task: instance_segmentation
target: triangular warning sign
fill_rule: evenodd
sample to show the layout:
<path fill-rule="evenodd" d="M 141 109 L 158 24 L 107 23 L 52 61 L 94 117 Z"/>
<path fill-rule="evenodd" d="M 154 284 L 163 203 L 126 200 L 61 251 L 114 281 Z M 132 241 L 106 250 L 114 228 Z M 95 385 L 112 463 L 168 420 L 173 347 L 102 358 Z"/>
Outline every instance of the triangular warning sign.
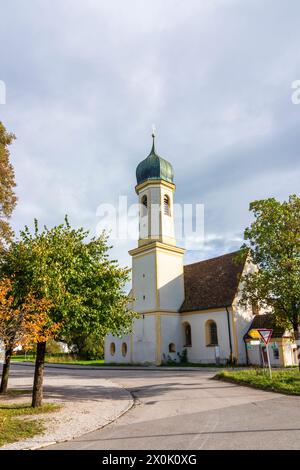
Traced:
<path fill-rule="evenodd" d="M 270 341 L 272 334 L 273 330 L 271 329 L 258 329 L 258 331 L 264 343 L 266 344 Z"/>

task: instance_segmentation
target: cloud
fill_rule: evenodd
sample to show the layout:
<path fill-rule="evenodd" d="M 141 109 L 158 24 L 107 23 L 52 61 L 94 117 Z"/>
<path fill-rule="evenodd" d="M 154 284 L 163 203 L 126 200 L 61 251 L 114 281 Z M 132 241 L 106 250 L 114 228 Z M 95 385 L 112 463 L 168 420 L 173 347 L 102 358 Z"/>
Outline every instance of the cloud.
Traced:
<path fill-rule="evenodd" d="M 242 2 L 238 1 L 158 0 L 98 1 L 50 0 L 25 2 L 13 0 L 2 6 L 0 40 L 2 46 L 0 79 L 6 83 L 6 105 L 0 105 L 0 118 L 19 138 L 12 148 L 12 159 L 16 172 L 19 202 L 13 218 L 13 226 L 17 231 L 36 217 L 48 225 L 60 223 L 67 212 L 74 226 L 84 225 L 94 233 L 97 227 L 97 207 L 102 203 L 117 203 L 119 195 L 127 195 L 131 204 L 135 202 L 135 167 L 147 155 L 151 144 L 151 123 L 157 124 L 157 151 L 173 163 L 177 187 L 176 202 L 205 203 L 205 243 L 200 251 L 186 253 L 187 261 L 213 256 L 238 248 L 244 228 L 251 220 L 248 208 L 250 200 L 271 196 L 286 198 L 290 193 L 299 192 L 299 129 L 300 107 L 291 103 L 291 82 L 300 78 L 299 33 L 298 21 L 300 13 L 299 1 L 291 0 L 288 7 L 279 0 Z M 132 245 L 132 240 L 117 243 L 112 254 L 124 264 L 131 263 L 127 251 Z"/>

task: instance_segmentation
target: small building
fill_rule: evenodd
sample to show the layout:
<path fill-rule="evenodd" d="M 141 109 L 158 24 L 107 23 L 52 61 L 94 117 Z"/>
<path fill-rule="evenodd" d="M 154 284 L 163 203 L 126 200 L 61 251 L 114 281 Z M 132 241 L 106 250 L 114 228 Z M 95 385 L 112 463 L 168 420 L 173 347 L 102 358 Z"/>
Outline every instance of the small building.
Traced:
<path fill-rule="evenodd" d="M 297 346 L 294 340 L 293 333 L 287 330 L 283 327 L 276 326 L 274 315 L 270 313 L 266 314 L 255 315 L 244 338 L 247 346 L 248 365 L 256 365 L 263 366 L 268 364 L 266 345 L 265 347 L 262 342 L 258 345 L 250 343 L 254 340 L 249 335 L 249 331 L 252 329 L 257 329 L 264 328 L 273 330 L 271 339 L 268 346 L 269 350 L 270 362 L 272 366 L 279 367 L 293 366 L 298 364 L 297 353 Z"/>

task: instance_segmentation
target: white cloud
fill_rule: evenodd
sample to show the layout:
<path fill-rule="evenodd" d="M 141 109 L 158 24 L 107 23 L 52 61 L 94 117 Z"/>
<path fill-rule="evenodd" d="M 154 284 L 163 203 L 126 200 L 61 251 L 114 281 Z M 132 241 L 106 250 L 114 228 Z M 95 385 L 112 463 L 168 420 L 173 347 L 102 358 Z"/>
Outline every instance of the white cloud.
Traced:
<path fill-rule="evenodd" d="M 291 83 L 300 77 L 299 34 L 298 22 L 300 11 L 299 1 L 291 0 L 288 8 L 279 0 L 241 2 L 237 1 L 159 0 L 98 1 L 50 0 L 25 2 L 21 0 L 14 0 L 2 6 L 0 40 L 5 46 L 2 50 L 0 79 L 7 85 L 6 105 L 1 106 L 0 117 L 8 128 L 17 134 L 18 139 L 12 148 L 12 159 L 16 172 L 19 202 L 13 218 L 13 227 L 17 230 L 36 217 L 48 224 L 60 223 L 67 212 L 73 224 L 86 226 L 94 232 L 97 224 L 96 209 L 101 202 L 116 203 L 120 195 L 127 195 L 135 203 L 135 167 L 150 151 L 152 121 L 157 125 L 157 151 L 173 163 L 177 187 L 176 202 L 205 203 L 206 242 L 201 252 L 187 254 L 187 260 L 212 256 L 238 247 L 244 227 L 251 220 L 248 211 L 249 200 L 271 196 L 284 198 L 290 193 L 299 191 L 299 129 L 300 107 L 291 104 Z M 131 242 L 119 242 L 112 253 L 123 263 L 130 263 L 127 249 L 132 247 Z"/>

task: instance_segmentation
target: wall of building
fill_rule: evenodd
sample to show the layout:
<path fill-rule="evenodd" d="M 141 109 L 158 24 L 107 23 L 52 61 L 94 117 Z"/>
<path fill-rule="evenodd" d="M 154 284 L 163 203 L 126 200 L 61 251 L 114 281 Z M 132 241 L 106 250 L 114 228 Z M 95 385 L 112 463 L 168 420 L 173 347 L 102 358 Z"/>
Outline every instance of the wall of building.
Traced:
<path fill-rule="evenodd" d="M 296 365 L 295 356 L 292 349 L 296 346 L 294 342 L 280 338 L 272 338 L 269 344 L 269 354 L 271 366 L 276 367 L 282 367 Z M 261 366 L 263 365 L 262 356 L 262 350 L 261 346 L 257 345 L 251 346 L 250 341 L 251 340 L 247 340 L 247 344 L 250 345 L 250 349 L 247 349 L 248 353 L 248 359 L 250 365 L 256 365 Z M 274 352 L 274 347 L 276 344 L 278 346 L 279 358 L 277 358 Z M 266 357 L 265 359 L 265 365 L 267 365 Z"/>
<path fill-rule="evenodd" d="M 161 228 L 162 242 L 170 243 L 173 238 L 175 243 L 174 219 L 173 196 L 173 190 L 162 185 L 160 188 L 160 202 L 162 210 L 161 213 Z M 170 204 L 170 215 L 164 214 L 164 195 L 168 196 Z"/>
<path fill-rule="evenodd" d="M 105 354 L 105 363 L 127 363 L 131 362 L 131 347 L 130 336 L 128 335 L 121 338 L 116 337 L 110 334 L 105 337 L 105 346 L 104 350 Z M 113 355 L 111 352 L 111 348 L 112 342 L 115 346 L 115 352 Z M 125 355 L 123 353 L 124 351 L 123 344 L 126 344 L 127 351 Z"/>
<path fill-rule="evenodd" d="M 289 338 L 283 338 L 282 345 L 282 349 L 284 357 L 284 365 L 287 366 L 296 365 L 298 364 L 297 353 L 297 347 L 295 342 L 290 340 Z"/>
<path fill-rule="evenodd" d="M 156 336 L 157 332 L 156 325 L 156 316 L 147 314 L 148 315 L 142 315 L 134 321 L 133 330 L 133 334 L 124 336 L 119 338 L 110 334 L 105 337 L 105 363 L 131 363 L 129 362 L 137 363 L 156 363 Z M 111 344 L 115 343 L 115 353 L 111 355 Z M 125 342 L 127 353 L 123 356 L 124 350 L 122 347 Z"/>
<path fill-rule="evenodd" d="M 161 329 L 161 358 L 163 362 L 168 360 L 168 357 L 175 361 L 179 361 L 178 353 L 181 354 L 183 348 L 182 344 L 181 323 L 181 318 L 180 314 L 176 315 L 169 315 L 161 313 L 160 315 Z M 170 344 L 175 344 L 175 352 L 170 352 L 169 349 Z"/>
<path fill-rule="evenodd" d="M 132 355 L 132 362 L 139 363 L 146 363 L 144 362 L 152 363 L 156 363 L 156 336 L 157 332 L 156 327 L 156 316 L 148 314 L 142 316 L 134 322 L 132 345 L 133 350 Z"/>
<path fill-rule="evenodd" d="M 244 337 L 248 330 L 251 323 L 253 319 L 253 310 L 252 305 L 242 305 L 240 304 L 243 286 L 242 281 L 239 286 L 237 294 L 233 302 L 232 310 L 233 312 L 233 319 L 235 336 L 235 340 L 237 344 L 237 350 L 235 354 L 240 364 L 246 364 L 247 359 L 245 342 Z M 242 275 L 247 274 L 256 270 L 256 267 L 250 262 L 246 261 Z"/>
<path fill-rule="evenodd" d="M 228 323 L 226 310 L 220 310 L 218 311 L 213 311 L 205 313 L 191 313 L 182 315 L 181 322 L 181 334 L 184 339 L 184 332 L 183 323 L 187 322 L 191 325 L 192 341 L 192 346 L 186 348 L 188 352 L 188 358 L 189 362 L 202 363 L 215 363 L 216 359 L 215 348 L 206 344 L 206 332 L 207 322 L 210 320 L 214 320 L 217 326 L 218 343 L 220 354 L 220 361 L 224 363 L 230 358 L 230 349 L 228 331 Z"/>
<path fill-rule="evenodd" d="M 183 254 L 179 253 L 175 253 L 167 250 L 157 249 L 157 277 L 159 300 L 158 309 L 175 311 L 179 310 L 184 300 L 184 290 L 183 267 Z"/>
<path fill-rule="evenodd" d="M 152 251 L 144 254 L 133 256 L 132 261 L 132 294 L 135 299 L 133 305 L 133 309 L 138 312 L 143 312 L 156 309 L 157 299 L 156 292 L 156 257 L 155 252 L 153 249 Z"/>

